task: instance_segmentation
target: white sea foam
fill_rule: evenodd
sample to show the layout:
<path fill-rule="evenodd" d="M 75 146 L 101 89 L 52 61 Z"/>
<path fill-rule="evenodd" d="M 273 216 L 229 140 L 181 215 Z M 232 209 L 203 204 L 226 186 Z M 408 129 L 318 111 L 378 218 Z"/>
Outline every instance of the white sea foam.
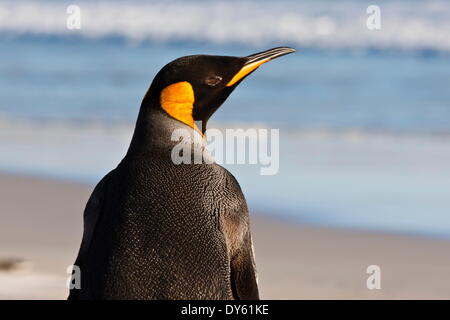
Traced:
<path fill-rule="evenodd" d="M 290 44 L 304 47 L 327 48 L 368 48 L 414 50 L 426 49 L 450 52 L 450 7 L 445 0 L 413 1 L 378 1 L 381 11 L 381 31 L 369 31 L 366 26 L 368 3 L 348 0 L 337 3 L 318 1 L 303 3 L 287 0 L 279 2 L 243 1 L 213 1 L 208 3 L 201 1 L 188 2 L 174 1 L 141 2 L 109 1 L 77 1 L 82 13 L 81 30 L 67 30 L 66 25 L 66 4 L 49 0 L 35 1 L 23 1 L 3 0 L 0 4 L 0 32 L 4 34 L 26 34 L 56 36 L 79 35 L 90 38 L 101 38 L 111 36 L 118 36 L 133 41 L 197 41 L 222 44 Z"/>

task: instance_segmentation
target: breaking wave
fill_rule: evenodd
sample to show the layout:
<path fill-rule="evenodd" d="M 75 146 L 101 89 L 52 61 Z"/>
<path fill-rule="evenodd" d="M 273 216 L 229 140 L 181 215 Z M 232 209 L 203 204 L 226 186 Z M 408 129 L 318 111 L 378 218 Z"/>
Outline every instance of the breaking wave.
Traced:
<path fill-rule="evenodd" d="M 445 0 L 413 1 L 376 1 L 381 10 L 381 30 L 369 31 L 366 26 L 368 3 L 354 0 L 345 0 L 338 3 L 323 1 L 311 1 L 302 4 L 292 0 L 272 2 L 250 1 L 213 1 L 208 3 L 199 1 L 184 3 L 180 1 L 133 2 L 117 1 L 88 1 L 82 0 L 75 2 L 81 8 L 81 30 L 68 30 L 66 25 L 68 1 L 64 3 L 49 0 L 35 1 L 21 1 L 3 0 L 0 4 L 0 35 L 12 37 L 27 35 L 42 36 L 70 37 L 74 36 L 92 39 L 119 37 L 131 42 L 156 41 L 168 42 L 179 41 L 195 41 L 216 44 L 247 44 L 252 45 L 275 44 L 289 44 L 307 48 L 423 50 L 450 52 L 450 7 Z"/>

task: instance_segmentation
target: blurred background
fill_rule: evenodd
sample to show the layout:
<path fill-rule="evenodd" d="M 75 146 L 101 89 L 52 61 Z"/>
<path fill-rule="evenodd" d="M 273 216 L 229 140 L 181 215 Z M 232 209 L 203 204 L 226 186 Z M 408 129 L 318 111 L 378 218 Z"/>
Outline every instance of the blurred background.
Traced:
<path fill-rule="evenodd" d="M 430 238 L 448 238 L 450 232 L 450 3 L 443 0 L 378 1 L 374 3 L 360 0 L 328 1 L 160 1 L 29 1 L 1 0 L 0 8 L 0 171 L 9 175 L 41 177 L 92 185 L 117 165 L 126 152 L 142 98 L 156 73 L 163 65 L 180 56 L 200 53 L 218 55 L 247 55 L 276 46 L 293 46 L 298 52 L 264 66 L 241 84 L 211 120 L 210 127 L 256 127 L 280 129 L 280 170 L 276 176 L 260 176 L 258 165 L 226 165 L 240 183 L 254 215 L 295 224 L 386 233 L 417 235 Z M 381 30 L 369 30 L 366 25 L 368 5 L 377 4 L 381 10 Z M 81 29 L 66 29 L 67 7 L 73 3 L 81 8 Z M 0 219 L 7 214 L 5 208 L 0 214 Z"/>

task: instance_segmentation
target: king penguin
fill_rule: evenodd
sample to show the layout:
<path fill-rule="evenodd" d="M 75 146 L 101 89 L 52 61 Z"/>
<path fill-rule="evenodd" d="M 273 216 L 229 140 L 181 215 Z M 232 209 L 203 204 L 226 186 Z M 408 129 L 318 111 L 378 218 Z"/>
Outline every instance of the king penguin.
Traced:
<path fill-rule="evenodd" d="M 287 47 L 279 47 L 245 57 L 198 55 L 181 57 L 164 66 L 157 74 L 143 99 L 130 146 L 123 160 L 97 184 L 84 210 L 84 231 L 77 259 L 74 264 L 79 271 L 79 285 L 70 290 L 69 299 L 160 299 L 164 300 L 181 299 L 201 300 L 206 299 L 259 299 L 247 204 L 240 187 L 233 175 L 214 162 L 190 163 L 176 163 L 173 159 L 173 148 L 181 142 L 173 140 L 173 133 L 180 128 L 204 139 L 207 121 L 242 80 L 264 63 L 295 51 Z M 193 140 L 186 142 L 194 144 L 193 152 L 205 152 Z M 197 121 L 202 123 L 199 129 Z"/>

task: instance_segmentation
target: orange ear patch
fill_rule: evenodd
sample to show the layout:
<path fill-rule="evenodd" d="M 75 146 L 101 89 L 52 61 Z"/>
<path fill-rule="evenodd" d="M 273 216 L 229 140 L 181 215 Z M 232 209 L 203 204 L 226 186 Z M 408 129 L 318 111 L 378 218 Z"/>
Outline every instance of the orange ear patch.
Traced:
<path fill-rule="evenodd" d="M 163 89 L 160 96 L 160 103 L 162 107 L 169 115 L 178 120 L 194 128 L 193 110 L 194 100 L 195 102 L 194 93 L 192 86 L 189 82 L 184 81 L 172 84 Z"/>

